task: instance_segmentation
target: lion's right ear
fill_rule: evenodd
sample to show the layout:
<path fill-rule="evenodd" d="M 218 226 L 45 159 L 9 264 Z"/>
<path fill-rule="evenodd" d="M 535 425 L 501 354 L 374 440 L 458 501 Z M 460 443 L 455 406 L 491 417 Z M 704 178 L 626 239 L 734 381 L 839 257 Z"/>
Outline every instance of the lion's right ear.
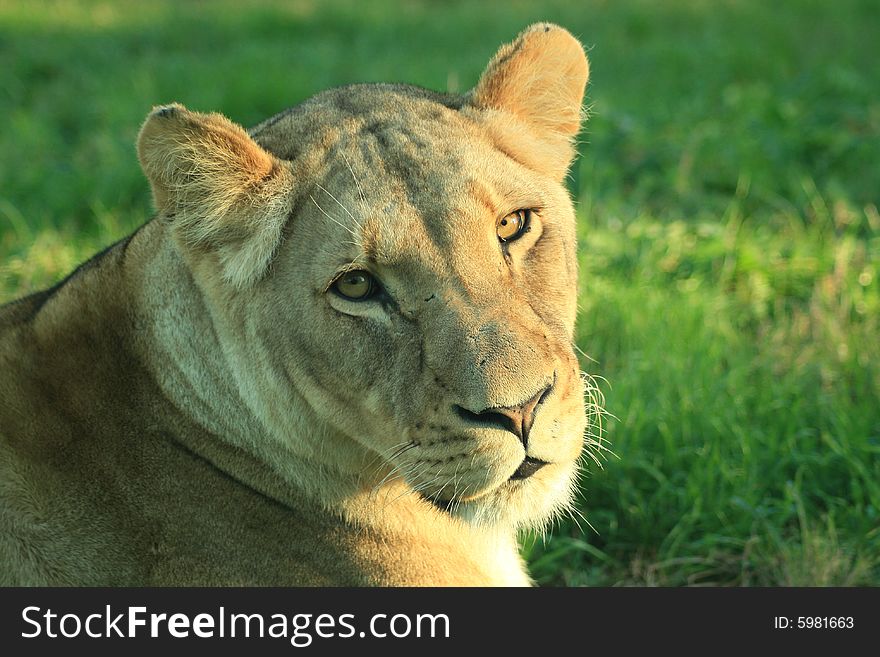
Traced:
<path fill-rule="evenodd" d="M 501 149 L 516 160 L 557 179 L 563 178 L 574 155 L 574 139 L 581 126 L 583 96 L 589 76 L 589 64 L 582 45 L 565 29 L 549 23 L 538 23 L 526 29 L 511 43 L 501 47 L 489 64 L 469 97 L 470 106 L 479 110 L 481 117 Z"/>
<path fill-rule="evenodd" d="M 137 147 L 140 163 L 150 182 L 158 211 L 169 218 L 177 241 L 186 251 L 210 257 L 217 263 L 223 279 L 240 289 L 254 282 L 264 274 L 281 239 L 282 230 L 293 203 L 294 183 L 290 166 L 267 152 L 252 140 L 244 129 L 218 114 L 202 114 L 189 111 L 180 104 L 156 107 L 147 118 L 139 134 Z"/>

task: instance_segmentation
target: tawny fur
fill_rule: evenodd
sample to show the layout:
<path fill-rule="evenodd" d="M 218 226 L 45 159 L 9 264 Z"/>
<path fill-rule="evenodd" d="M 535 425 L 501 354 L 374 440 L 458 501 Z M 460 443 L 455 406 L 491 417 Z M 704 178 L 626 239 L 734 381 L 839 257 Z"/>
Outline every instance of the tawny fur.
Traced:
<path fill-rule="evenodd" d="M 541 23 L 500 50 L 473 91 L 461 97 L 400 85 L 362 85 L 327 91 L 247 132 L 218 114 L 197 114 L 175 104 L 154 109 L 141 130 L 137 154 L 153 190 L 158 215 L 134 234 L 85 264 L 57 286 L 0 308 L 0 583 L 113 585 L 270 584 L 327 585 L 524 585 L 530 582 L 516 548 L 517 529 L 542 525 L 569 504 L 585 426 L 583 388 L 572 346 L 577 294 L 574 209 L 561 181 L 570 163 L 588 69 L 582 47 L 564 29 Z M 476 411 L 518 405 L 554 384 L 537 412 L 527 448 L 510 432 L 463 418 L 455 407 Z M 332 291 L 335 276 L 350 268 L 369 269 L 384 285 L 389 297 L 357 304 Z M 521 208 L 534 209 L 531 231 L 502 248 L 494 232 L 498 218 Z M 524 481 L 509 479 L 527 454 L 550 463 Z"/>

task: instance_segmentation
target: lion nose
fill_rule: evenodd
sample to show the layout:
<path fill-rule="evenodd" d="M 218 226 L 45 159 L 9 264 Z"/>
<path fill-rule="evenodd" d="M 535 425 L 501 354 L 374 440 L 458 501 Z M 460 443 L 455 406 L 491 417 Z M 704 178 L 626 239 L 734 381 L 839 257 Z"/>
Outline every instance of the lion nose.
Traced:
<path fill-rule="evenodd" d="M 524 403 L 515 406 L 503 407 L 494 407 L 479 411 L 473 411 L 459 405 L 454 405 L 455 412 L 461 417 L 466 420 L 484 425 L 492 425 L 512 433 L 518 437 L 525 449 L 528 449 L 528 438 L 538 408 L 549 395 L 553 388 L 553 382 Z"/>

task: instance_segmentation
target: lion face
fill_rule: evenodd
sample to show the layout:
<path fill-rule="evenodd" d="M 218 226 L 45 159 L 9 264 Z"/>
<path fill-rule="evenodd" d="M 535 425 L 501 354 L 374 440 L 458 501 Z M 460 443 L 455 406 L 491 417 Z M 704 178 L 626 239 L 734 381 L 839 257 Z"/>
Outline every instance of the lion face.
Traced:
<path fill-rule="evenodd" d="M 219 116 L 195 115 L 176 105 L 153 113 L 141 131 L 140 154 L 161 210 L 179 224 L 181 248 L 209 296 L 232 308 L 227 319 L 240 325 L 236 348 L 251 369 L 249 389 L 286 387 L 321 422 L 347 438 L 360 454 L 365 487 L 398 478 L 443 511 L 481 523 L 535 524 L 545 521 L 568 502 L 585 431 L 584 390 L 572 344 L 577 294 L 575 214 L 561 180 L 567 167 L 587 72 L 582 49 L 565 30 L 538 25 L 501 50 L 471 95 L 456 99 L 406 87 L 368 85 L 328 91 L 246 133 Z M 274 396 L 266 415 L 283 414 L 283 397 Z M 190 151 L 180 154 L 181 135 L 197 136 Z"/>
<path fill-rule="evenodd" d="M 312 378 L 306 390 L 322 390 L 322 398 L 310 400 L 329 421 L 378 454 L 419 493 L 452 511 L 482 517 L 521 507 L 526 515 L 545 514 L 567 493 L 584 432 L 583 389 L 572 344 L 576 299 L 575 230 L 571 206 L 562 187 L 502 154 L 452 108 L 438 113 L 431 102 L 409 102 L 392 95 L 338 138 L 326 176 L 305 195 L 277 259 L 271 282 L 275 294 L 291 300 L 271 340 L 301 345 L 288 365 L 291 382 Z M 306 224 L 323 226 L 320 232 L 296 230 Z"/>

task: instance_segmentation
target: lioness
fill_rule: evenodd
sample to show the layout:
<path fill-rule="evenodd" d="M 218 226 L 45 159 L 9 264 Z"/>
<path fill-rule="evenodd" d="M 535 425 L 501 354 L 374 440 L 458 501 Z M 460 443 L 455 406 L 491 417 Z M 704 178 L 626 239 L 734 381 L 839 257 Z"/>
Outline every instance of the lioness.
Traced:
<path fill-rule="evenodd" d="M 173 103 L 149 114 L 137 140 L 138 157 L 154 193 L 157 215 L 133 234 L 84 264 L 61 283 L 0 308 L 0 582 L 7 585 L 529 585 L 516 542 L 516 529 L 543 524 L 569 504 L 586 424 L 582 380 L 572 344 L 577 284 L 575 217 L 563 180 L 573 155 L 588 67 L 582 46 L 563 28 L 539 23 L 499 50 L 473 90 L 463 95 L 442 94 L 404 85 L 367 84 L 328 90 L 246 131 L 218 114 L 199 114 Z"/>

